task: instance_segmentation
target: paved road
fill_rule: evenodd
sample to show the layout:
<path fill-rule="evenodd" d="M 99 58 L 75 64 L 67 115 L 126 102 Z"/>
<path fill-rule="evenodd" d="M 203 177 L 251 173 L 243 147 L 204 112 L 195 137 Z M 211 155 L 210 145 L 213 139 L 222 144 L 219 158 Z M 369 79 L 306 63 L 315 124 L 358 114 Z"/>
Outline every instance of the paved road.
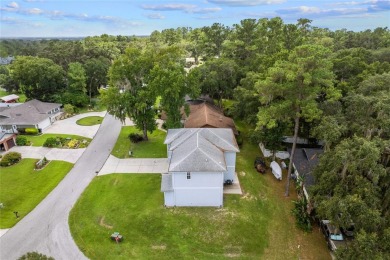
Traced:
<path fill-rule="evenodd" d="M 0 259 L 9 260 L 16 259 L 27 252 L 36 251 L 53 257 L 57 260 L 82 259 L 86 259 L 76 245 L 71 236 L 68 224 L 68 217 L 71 209 L 81 194 L 95 176 L 96 172 L 100 170 L 108 157 L 120 131 L 121 125 L 120 121 L 116 120 L 111 116 L 107 114 L 94 139 L 72 169 L 58 186 L 31 212 L 4 235 L 0 239 Z"/>

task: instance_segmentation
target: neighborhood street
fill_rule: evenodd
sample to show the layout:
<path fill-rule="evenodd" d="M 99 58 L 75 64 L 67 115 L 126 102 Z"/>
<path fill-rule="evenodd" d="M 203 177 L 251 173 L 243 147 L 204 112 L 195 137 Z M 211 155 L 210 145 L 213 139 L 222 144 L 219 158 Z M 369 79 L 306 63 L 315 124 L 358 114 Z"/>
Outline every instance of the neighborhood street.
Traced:
<path fill-rule="evenodd" d="M 103 166 L 110 154 L 119 134 L 122 124 L 111 115 L 107 114 L 94 139 L 82 155 L 73 168 L 56 188 L 31 212 L 5 234 L 0 239 L 0 259 L 16 259 L 27 252 L 34 251 L 53 257 L 57 260 L 62 259 L 86 259 L 73 240 L 70 233 L 68 222 L 68 217 L 71 209 L 81 194 Z"/>

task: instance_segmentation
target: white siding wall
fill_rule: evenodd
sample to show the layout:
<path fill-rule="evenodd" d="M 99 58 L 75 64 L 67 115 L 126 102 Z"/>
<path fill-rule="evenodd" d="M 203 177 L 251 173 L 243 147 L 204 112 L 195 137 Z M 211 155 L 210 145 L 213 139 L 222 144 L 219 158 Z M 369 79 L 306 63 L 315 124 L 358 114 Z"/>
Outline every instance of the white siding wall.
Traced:
<path fill-rule="evenodd" d="M 179 188 L 187 188 L 199 187 L 203 188 L 212 187 L 221 187 L 223 186 L 223 182 L 221 180 L 221 174 L 223 173 L 213 172 L 208 173 L 206 172 L 192 172 L 191 175 L 191 179 L 187 179 L 187 172 L 174 172 L 173 175 L 173 187 L 174 189 Z"/>
<path fill-rule="evenodd" d="M 224 181 L 229 180 L 234 180 L 235 172 L 236 154 L 235 152 L 225 152 L 224 154 L 227 167 L 227 172 L 224 173 Z"/>
<path fill-rule="evenodd" d="M 39 123 L 38 126 L 39 129 L 44 129 L 49 126 L 51 125 L 51 123 L 50 118 L 46 118 L 46 119 Z"/>
<path fill-rule="evenodd" d="M 174 172 L 172 178 L 173 176 L 174 202 L 174 206 L 214 206 L 219 207 L 223 205 L 223 173 L 209 172 L 199 172 L 191 173 L 191 178 L 187 180 L 187 172 Z"/>
<path fill-rule="evenodd" d="M 164 192 L 164 196 L 165 206 L 175 206 L 174 199 L 174 192 L 172 191 L 167 191 L 169 192 Z"/>

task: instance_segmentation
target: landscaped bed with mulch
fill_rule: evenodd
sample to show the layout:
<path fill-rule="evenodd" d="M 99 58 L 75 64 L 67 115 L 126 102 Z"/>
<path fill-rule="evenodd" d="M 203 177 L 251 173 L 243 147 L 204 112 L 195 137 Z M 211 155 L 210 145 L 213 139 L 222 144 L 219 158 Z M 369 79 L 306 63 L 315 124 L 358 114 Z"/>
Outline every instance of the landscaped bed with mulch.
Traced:
<path fill-rule="evenodd" d="M 27 145 L 30 145 L 38 147 L 40 146 L 44 146 L 52 148 L 62 148 L 69 149 L 80 148 L 84 148 L 88 146 L 92 139 L 85 137 L 76 135 L 62 134 L 43 134 L 41 135 L 18 135 L 17 138 L 21 137 L 25 137 L 27 140 Z"/>

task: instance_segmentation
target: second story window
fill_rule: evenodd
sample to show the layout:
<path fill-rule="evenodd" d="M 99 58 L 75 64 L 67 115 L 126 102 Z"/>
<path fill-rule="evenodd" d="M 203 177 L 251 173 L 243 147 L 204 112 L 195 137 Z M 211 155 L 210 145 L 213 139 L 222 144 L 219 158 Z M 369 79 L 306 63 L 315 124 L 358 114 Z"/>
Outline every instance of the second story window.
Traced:
<path fill-rule="evenodd" d="M 191 179 L 191 173 L 189 172 L 187 172 L 187 179 Z"/>

